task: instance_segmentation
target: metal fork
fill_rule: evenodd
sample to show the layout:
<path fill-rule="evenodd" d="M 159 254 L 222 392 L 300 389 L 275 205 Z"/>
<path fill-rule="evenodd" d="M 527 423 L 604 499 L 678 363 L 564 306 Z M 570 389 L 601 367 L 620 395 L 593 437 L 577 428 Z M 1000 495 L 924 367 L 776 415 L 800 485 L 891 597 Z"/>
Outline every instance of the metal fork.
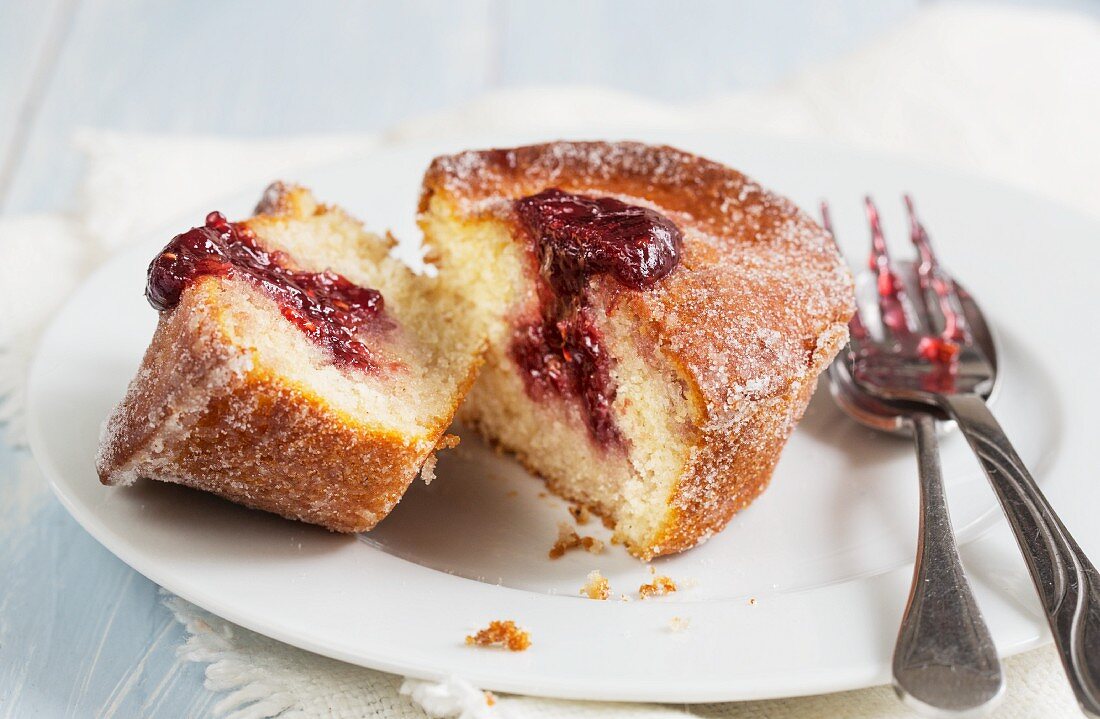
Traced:
<path fill-rule="evenodd" d="M 939 459 L 936 416 L 923 405 L 902 406 L 882 400 L 858 388 L 851 376 L 846 359 L 842 354 L 830 367 L 828 372 L 830 391 L 840 407 L 856 421 L 878 431 L 910 436 L 915 440 L 920 484 L 918 540 L 911 587 L 896 640 L 892 665 L 893 685 L 900 699 L 923 714 L 931 716 L 975 716 L 988 712 L 1003 695 L 1004 679 L 994 642 L 969 585 L 960 560 L 949 515 Z M 919 287 L 918 264 L 907 262 L 898 264 L 899 279 L 913 290 Z M 833 233 L 828 207 L 823 203 L 821 209 L 823 222 L 828 232 Z M 866 272 L 860 276 L 856 287 L 877 281 Z M 998 354 L 990 336 L 987 351 L 994 359 Z M 862 332 L 862 322 L 855 322 L 852 332 Z"/>
<path fill-rule="evenodd" d="M 865 203 L 872 236 L 871 269 L 875 276 L 881 327 L 872 333 L 858 312 L 852 320 L 847 365 L 856 387 L 894 406 L 914 405 L 945 414 L 956 422 L 978 458 L 1007 517 L 1025 559 L 1048 620 L 1055 644 L 1079 705 L 1086 714 L 1100 718 L 1100 575 L 1054 512 L 985 403 L 996 379 L 996 368 L 983 348 L 986 322 L 973 298 L 960 290 L 951 276 L 939 265 L 927 233 L 916 214 L 910 199 L 906 196 L 911 238 L 919 257 L 917 290 L 910 297 L 891 260 L 875 204 L 868 198 Z"/>

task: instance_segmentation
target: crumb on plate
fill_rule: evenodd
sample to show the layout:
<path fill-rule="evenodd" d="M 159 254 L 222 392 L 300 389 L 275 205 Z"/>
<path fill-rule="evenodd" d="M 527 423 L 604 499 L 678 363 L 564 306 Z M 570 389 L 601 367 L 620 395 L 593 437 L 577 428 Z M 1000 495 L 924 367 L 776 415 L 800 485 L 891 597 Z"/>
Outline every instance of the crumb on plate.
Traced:
<path fill-rule="evenodd" d="M 585 584 L 581 589 L 581 594 L 586 596 L 590 599 L 601 600 L 607 600 L 610 595 L 610 586 L 608 580 L 601 574 L 599 570 L 594 570 L 587 575 L 587 580 Z"/>
<path fill-rule="evenodd" d="M 691 619 L 677 616 L 674 616 L 669 620 L 668 627 L 671 632 L 681 632 L 688 628 Z"/>
<path fill-rule="evenodd" d="M 652 582 L 640 586 L 638 592 L 640 598 L 645 598 L 655 596 L 664 596 L 677 591 L 677 586 L 668 576 L 655 576 Z"/>
<path fill-rule="evenodd" d="M 557 539 L 548 553 L 549 559 L 557 559 L 563 556 L 566 552 L 576 548 L 581 548 L 591 553 L 598 554 L 602 552 L 604 548 L 603 542 L 590 536 L 580 536 L 568 524 L 563 522 L 558 525 L 559 532 Z"/>
<path fill-rule="evenodd" d="M 524 651 L 531 645 L 530 636 L 528 632 L 519 628 L 512 620 L 492 620 L 487 628 L 480 630 L 474 635 L 467 636 L 465 640 L 466 644 L 481 647 L 499 647 L 506 648 L 511 651 Z"/>

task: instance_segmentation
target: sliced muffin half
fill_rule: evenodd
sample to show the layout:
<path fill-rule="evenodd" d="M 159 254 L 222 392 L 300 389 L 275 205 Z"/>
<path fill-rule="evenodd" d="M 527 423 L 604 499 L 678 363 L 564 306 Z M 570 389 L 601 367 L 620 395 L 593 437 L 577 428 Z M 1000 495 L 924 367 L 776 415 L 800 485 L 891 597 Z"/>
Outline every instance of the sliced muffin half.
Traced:
<path fill-rule="evenodd" d="M 251 218 L 235 224 L 212 212 L 204 224 L 175 237 L 149 267 L 147 298 L 160 313 L 158 328 L 124 399 L 105 424 L 96 468 L 105 484 L 128 484 L 143 477 L 207 490 L 241 504 L 346 532 L 369 530 L 392 509 L 440 445 L 452 442 L 443 435 L 476 372 L 485 338 L 468 333 L 459 299 L 436 278 L 417 276 L 390 255 L 393 239 L 371 234 L 341 209 L 319 204 L 308 190 L 276 184 L 269 188 Z"/>
<path fill-rule="evenodd" d="M 459 414 L 491 440 L 509 450 L 559 494 L 598 512 L 633 553 L 645 558 L 685 550 L 712 535 L 765 488 L 790 432 L 808 404 L 817 376 L 847 340 L 846 324 L 853 307 L 851 278 L 827 233 L 804 213 L 735 170 L 679 150 L 636 143 L 561 142 L 503 150 L 473 151 L 435 159 L 424 178 L 419 220 L 445 281 L 467 293 L 479 331 L 490 339 L 486 363 Z"/>

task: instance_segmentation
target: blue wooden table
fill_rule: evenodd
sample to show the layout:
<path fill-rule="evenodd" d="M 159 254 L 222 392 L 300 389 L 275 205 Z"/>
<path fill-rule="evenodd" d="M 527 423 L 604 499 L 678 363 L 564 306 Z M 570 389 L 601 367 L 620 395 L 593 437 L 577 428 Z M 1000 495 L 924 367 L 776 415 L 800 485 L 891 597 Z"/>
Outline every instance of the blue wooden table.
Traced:
<path fill-rule="evenodd" d="M 805 2 L 799 0 L 677 3 L 567 0 L 544 3 L 503 0 L 305 3 L 295 0 L 141 2 L 137 0 L 0 0 L 0 214 L 72 211 L 82 168 L 68 141 L 75 129 L 87 126 L 146 132 L 210 133 L 244 137 L 327 131 L 354 132 L 382 130 L 417 114 L 460 103 L 495 88 L 532 84 L 602 84 L 667 100 L 690 100 L 776 82 L 810 63 L 833 57 L 904 21 L 916 10 L 917 0 Z M 82 531 L 50 495 L 28 452 L 0 446 L 0 717 L 187 717 L 209 715 L 216 698 L 202 688 L 203 667 L 176 658 L 184 633 L 160 602 L 157 587 L 122 564 Z"/>

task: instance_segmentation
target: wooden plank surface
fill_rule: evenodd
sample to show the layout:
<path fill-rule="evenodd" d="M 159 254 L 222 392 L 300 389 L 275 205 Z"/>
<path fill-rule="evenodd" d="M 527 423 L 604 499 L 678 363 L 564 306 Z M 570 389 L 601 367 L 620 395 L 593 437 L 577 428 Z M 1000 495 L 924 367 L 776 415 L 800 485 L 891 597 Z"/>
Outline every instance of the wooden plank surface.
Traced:
<path fill-rule="evenodd" d="M 425 0 L 397 3 L 307 3 L 287 1 L 143 3 L 137 0 L 101 0 L 80 3 L 42 103 L 40 115 L 28 137 L 23 165 L 3 208 L 12 213 L 69 208 L 81 166 L 67 142 L 73 131 L 82 126 L 106 127 L 125 131 L 211 133 L 245 136 L 334 131 L 376 131 L 405 117 L 455 103 L 485 88 L 490 59 L 488 0 L 449 4 Z"/>
<path fill-rule="evenodd" d="M 784 79 L 797 69 L 829 58 L 901 22 L 917 8 L 914 0 L 881 0 L 877 2 L 807 2 L 803 0 L 734 0 L 726 2 L 665 2 L 661 0 L 612 0 L 595 4 L 582 0 L 560 0 L 552 3 L 516 2 L 501 6 L 501 84 L 562 83 L 608 86 L 672 101 L 688 101 L 738 90 L 766 87 Z"/>
<path fill-rule="evenodd" d="M 37 119 L 44 93 L 55 68 L 57 57 L 63 45 L 71 21 L 73 3 L 68 0 L 44 0 L 40 2 L 0 2 L 0 207 L 13 181 L 21 160 L 27 137 Z"/>

